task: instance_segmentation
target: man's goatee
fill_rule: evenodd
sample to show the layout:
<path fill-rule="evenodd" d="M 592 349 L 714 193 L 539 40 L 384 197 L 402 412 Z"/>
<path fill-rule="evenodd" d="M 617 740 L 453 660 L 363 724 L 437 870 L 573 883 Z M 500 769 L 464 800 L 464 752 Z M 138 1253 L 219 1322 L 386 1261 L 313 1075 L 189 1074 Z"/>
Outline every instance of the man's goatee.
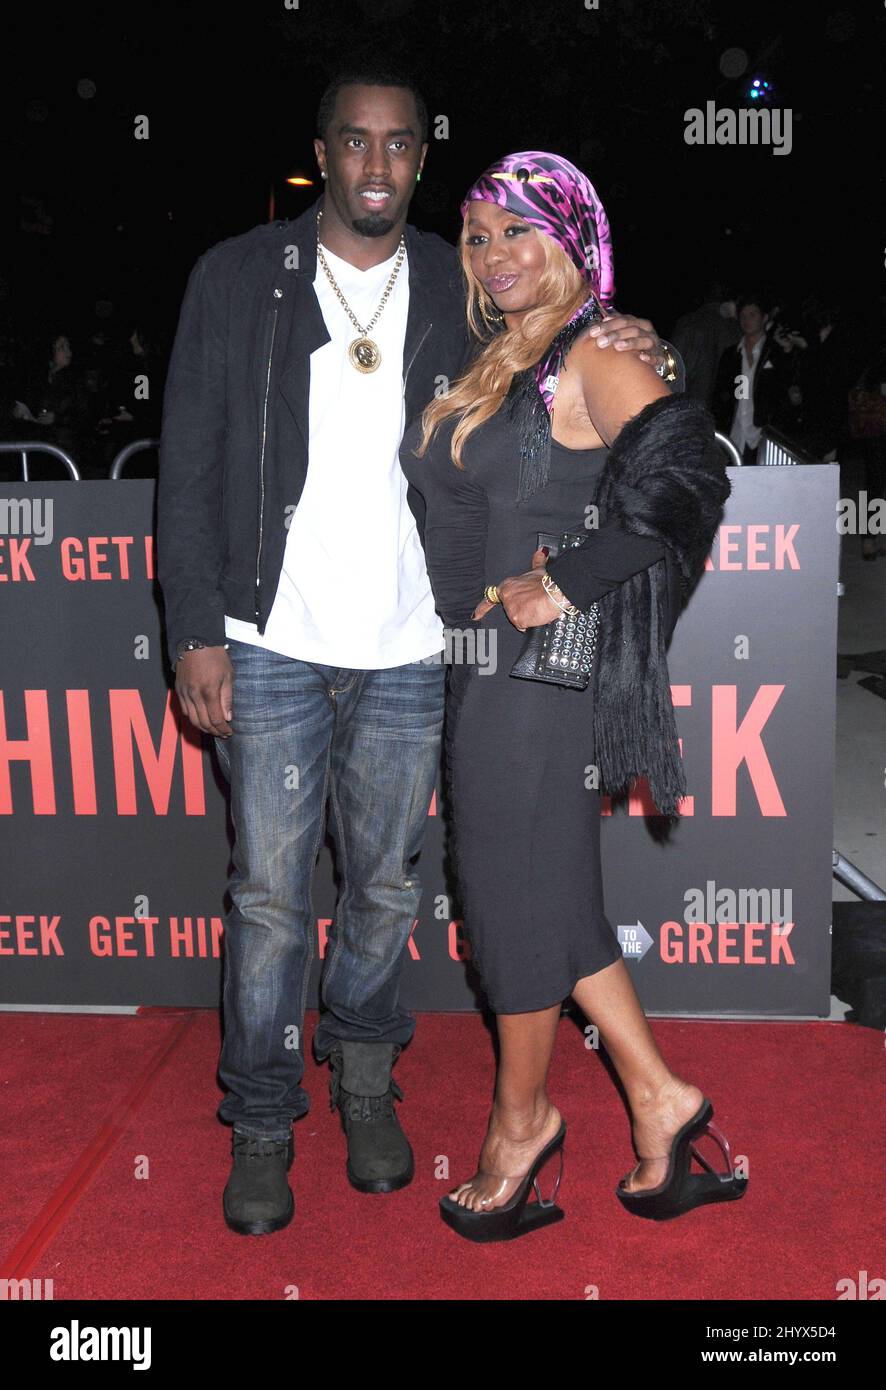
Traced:
<path fill-rule="evenodd" d="M 362 236 L 371 237 L 379 237 L 388 234 L 395 225 L 394 221 L 376 214 L 372 214 L 365 217 L 354 219 L 352 223 L 353 228 Z"/>

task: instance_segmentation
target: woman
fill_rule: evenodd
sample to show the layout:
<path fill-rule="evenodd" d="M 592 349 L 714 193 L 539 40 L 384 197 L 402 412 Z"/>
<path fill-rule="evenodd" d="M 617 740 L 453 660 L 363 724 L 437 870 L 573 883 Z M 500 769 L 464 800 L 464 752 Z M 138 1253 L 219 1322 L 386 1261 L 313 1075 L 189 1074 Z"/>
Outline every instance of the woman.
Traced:
<path fill-rule="evenodd" d="M 83 441 L 88 419 L 88 404 L 79 375 L 73 364 L 73 352 L 70 339 L 66 333 L 51 334 L 47 342 L 48 352 L 22 389 L 22 399 L 17 400 L 13 412 L 14 418 L 38 425 L 40 431 L 28 431 L 30 437 L 44 437 L 73 454 L 77 453 Z"/>
<path fill-rule="evenodd" d="M 103 391 L 105 410 L 97 425 L 103 446 L 101 451 L 105 474 L 121 449 L 137 440 L 155 440 L 159 437 L 165 381 L 165 367 L 150 338 L 136 322 L 116 353 Z M 126 478 L 157 477 L 157 454 L 149 450 L 137 454 L 127 465 Z"/>
<path fill-rule="evenodd" d="M 451 667 L 446 743 L 455 863 L 473 958 L 498 1021 L 500 1059 L 494 1104 L 477 1174 L 440 1202 L 443 1218 L 469 1240 L 507 1239 L 563 1216 L 551 1199 L 542 1202 L 537 1179 L 542 1166 L 562 1149 L 566 1125 L 546 1094 L 546 1082 L 562 1001 L 569 993 L 598 1030 L 628 1094 L 639 1163 L 617 1191 L 634 1213 L 664 1218 L 704 1202 L 742 1195 L 744 1184 L 731 1177 L 688 1175 L 691 1141 L 707 1129 L 725 1146 L 700 1088 L 672 1074 L 658 1051 L 603 907 L 599 853 L 600 791 L 616 792 L 645 774 L 660 812 L 673 815 L 684 787 L 663 650 L 684 593 L 700 575 L 729 487 L 705 407 L 669 393 L 652 368 L 629 354 L 598 352 L 590 330 L 613 295 L 611 244 L 605 213 L 589 180 L 566 159 L 536 151 L 501 159 L 474 184 L 463 204 L 461 251 L 468 292 L 468 320 L 483 344 L 468 370 L 404 437 L 400 463 L 425 502 L 424 545 L 439 612 L 453 629 L 484 621 L 494 632 L 494 674 L 464 662 Z M 509 675 L 530 630 L 557 620 L 572 605 L 587 611 L 598 598 L 601 626 L 593 678 L 583 691 Z M 587 543 L 547 561 L 537 535 L 586 529 Z M 593 503 L 608 508 L 597 528 Z"/>

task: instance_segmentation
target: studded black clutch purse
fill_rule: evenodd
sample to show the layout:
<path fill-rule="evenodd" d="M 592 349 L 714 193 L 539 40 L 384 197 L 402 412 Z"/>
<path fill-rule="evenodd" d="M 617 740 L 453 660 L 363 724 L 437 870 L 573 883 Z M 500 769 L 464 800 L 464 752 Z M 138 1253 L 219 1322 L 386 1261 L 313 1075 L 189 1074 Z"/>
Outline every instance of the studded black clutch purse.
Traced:
<path fill-rule="evenodd" d="M 596 646 L 600 616 L 599 605 L 595 602 L 588 611 L 572 615 L 565 613 L 555 621 L 529 630 L 525 644 L 509 675 L 514 677 L 543 681 L 581 690 L 586 688 L 589 683 Z M 583 545 L 587 539 L 587 532 L 566 532 L 559 536 L 538 533 L 538 547 L 546 546 L 552 559 L 563 549 Z"/>

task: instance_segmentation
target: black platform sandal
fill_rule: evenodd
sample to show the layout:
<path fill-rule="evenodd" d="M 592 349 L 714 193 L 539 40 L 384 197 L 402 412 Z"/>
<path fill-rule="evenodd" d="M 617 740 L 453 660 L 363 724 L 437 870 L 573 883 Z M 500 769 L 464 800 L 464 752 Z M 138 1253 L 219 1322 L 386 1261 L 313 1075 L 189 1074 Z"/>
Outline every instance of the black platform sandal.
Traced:
<path fill-rule="evenodd" d="M 440 1200 L 441 1215 L 446 1224 L 466 1239 L 476 1242 L 487 1242 L 509 1240 L 563 1220 L 564 1212 L 555 1202 L 562 1177 L 563 1163 L 563 1146 L 566 1133 L 566 1123 L 562 1121 L 559 1130 L 539 1154 L 518 1188 L 508 1202 L 487 1212 L 470 1210 L 448 1196 Z M 538 1181 L 541 1169 L 555 1153 L 559 1153 L 559 1169 L 557 1179 L 550 1199 L 542 1198 Z M 536 1201 L 528 1203 L 530 1190 L 534 1191 Z"/>
<path fill-rule="evenodd" d="M 736 1200 L 743 1196 L 749 1179 L 734 1175 L 729 1143 L 717 1126 L 712 1123 L 713 1106 L 706 1097 L 696 1114 L 683 1126 L 674 1138 L 669 1154 L 654 1157 L 668 1158 L 669 1164 L 665 1179 L 659 1186 L 634 1192 L 627 1190 L 620 1180 L 615 1190 L 617 1197 L 631 1214 L 656 1220 L 667 1220 L 686 1213 L 699 1206 L 711 1203 Z M 727 1165 L 727 1173 L 717 1173 L 691 1141 L 707 1133 L 719 1145 Z M 704 1174 L 691 1174 L 690 1169 L 692 1156 L 707 1170 Z"/>

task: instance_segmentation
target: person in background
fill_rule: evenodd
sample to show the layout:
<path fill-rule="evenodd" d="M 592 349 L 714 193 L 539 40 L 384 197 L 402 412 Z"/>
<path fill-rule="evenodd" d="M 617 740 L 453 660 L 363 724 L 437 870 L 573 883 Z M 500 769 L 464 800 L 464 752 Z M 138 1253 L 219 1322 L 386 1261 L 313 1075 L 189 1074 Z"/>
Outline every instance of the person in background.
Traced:
<path fill-rule="evenodd" d="M 160 435 L 163 393 L 165 382 L 165 365 L 152 340 L 141 325 L 136 323 L 132 327 L 122 348 L 116 355 L 109 371 L 105 394 L 105 412 L 99 423 L 99 433 L 103 441 L 103 451 L 108 467 L 122 448 L 136 440 L 158 440 Z M 139 454 L 126 466 L 126 476 L 156 476 L 156 452 L 147 451 Z"/>
<path fill-rule="evenodd" d="M 75 462 L 88 433 L 88 402 L 79 374 L 74 367 L 74 358 L 71 340 L 67 332 L 54 332 L 47 338 L 45 353 L 23 385 L 13 407 L 13 418 L 21 423 L 27 436 L 55 444 L 74 458 Z"/>
<path fill-rule="evenodd" d="M 869 360 L 848 395 L 849 435 L 853 442 L 853 450 L 863 467 L 863 486 L 867 500 L 866 512 L 873 500 L 886 496 L 886 341 L 881 339 L 880 346 Z M 886 554 L 886 545 L 882 536 L 864 531 L 861 540 L 861 555 L 868 562 Z"/>
<path fill-rule="evenodd" d="M 800 441 L 808 451 L 824 462 L 834 461 L 838 450 L 846 441 L 848 426 L 848 392 L 864 366 L 847 330 L 845 320 L 838 306 L 812 293 L 804 300 L 801 311 L 806 350 L 800 355 L 798 379 L 800 418 Z"/>
<path fill-rule="evenodd" d="M 115 359 L 110 373 L 109 400 L 112 421 L 133 422 L 150 433 L 158 430 L 163 385 L 161 360 L 151 339 L 140 325 L 134 325 L 122 349 Z"/>
<path fill-rule="evenodd" d="M 734 302 L 728 299 L 725 288 L 720 281 L 710 281 L 706 289 L 704 303 L 678 320 L 673 333 L 674 345 L 683 358 L 686 374 L 686 394 L 711 409 L 718 366 L 725 350 L 736 345 L 742 335 L 735 314 Z"/>
<path fill-rule="evenodd" d="M 767 332 L 767 302 L 761 294 L 754 292 L 743 295 L 737 302 L 738 321 L 742 337 L 738 343 L 726 349 L 721 356 L 714 388 L 713 411 L 719 431 L 728 435 L 736 446 L 744 464 L 755 464 L 763 426 L 774 423 L 786 397 L 788 381 L 787 360 L 796 345 L 792 336 L 780 327 Z"/>

